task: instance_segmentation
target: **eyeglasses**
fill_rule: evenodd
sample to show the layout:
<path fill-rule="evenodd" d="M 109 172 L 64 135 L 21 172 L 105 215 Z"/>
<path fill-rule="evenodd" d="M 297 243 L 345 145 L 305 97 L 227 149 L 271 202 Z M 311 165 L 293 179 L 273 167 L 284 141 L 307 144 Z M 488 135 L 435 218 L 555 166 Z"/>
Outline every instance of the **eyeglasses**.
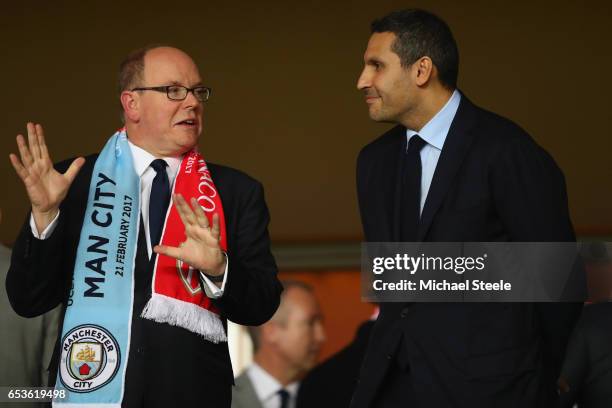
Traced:
<path fill-rule="evenodd" d="M 148 87 L 142 87 L 134 88 L 130 91 L 143 91 L 150 90 L 160 92 L 165 92 L 169 100 L 181 101 L 184 100 L 187 96 L 189 92 L 192 92 L 193 94 L 199 101 L 204 102 L 208 100 L 212 91 L 212 89 L 208 87 L 200 86 L 192 88 L 188 88 L 184 86 L 178 85 L 172 85 L 168 86 Z"/>

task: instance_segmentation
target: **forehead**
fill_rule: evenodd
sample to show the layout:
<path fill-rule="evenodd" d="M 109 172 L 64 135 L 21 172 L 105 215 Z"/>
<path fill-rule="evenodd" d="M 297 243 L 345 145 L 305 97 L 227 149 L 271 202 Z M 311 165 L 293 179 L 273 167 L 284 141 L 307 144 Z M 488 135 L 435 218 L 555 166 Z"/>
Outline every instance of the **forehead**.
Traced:
<path fill-rule="evenodd" d="M 193 86 L 201 83 L 201 78 L 197 67 L 192 59 L 186 54 L 179 50 L 171 48 L 160 48 L 149 51 L 144 58 L 144 81 L 149 86 L 172 84 L 179 84 L 187 86 Z"/>
<path fill-rule="evenodd" d="M 392 51 L 391 47 L 393 43 L 396 38 L 395 34 L 391 32 L 384 32 L 380 33 L 373 33 L 370 38 L 364 56 L 364 61 L 367 61 L 371 59 L 375 59 L 390 58 L 394 55 L 399 59 L 396 54 Z"/>
<path fill-rule="evenodd" d="M 301 288 L 293 287 L 288 290 L 286 295 L 286 300 L 289 312 L 290 319 L 295 318 L 308 318 L 320 314 L 319 307 L 315 297 L 311 292 Z"/>

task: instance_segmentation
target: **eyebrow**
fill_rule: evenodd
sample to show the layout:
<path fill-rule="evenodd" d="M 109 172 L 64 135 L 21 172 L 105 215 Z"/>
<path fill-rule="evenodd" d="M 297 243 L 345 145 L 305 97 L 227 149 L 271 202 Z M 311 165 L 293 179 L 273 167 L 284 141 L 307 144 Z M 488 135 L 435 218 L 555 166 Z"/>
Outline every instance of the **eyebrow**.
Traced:
<path fill-rule="evenodd" d="M 384 65 L 384 62 L 379 59 L 375 57 L 371 57 L 366 60 L 366 64 L 377 64 Z"/>
<path fill-rule="evenodd" d="M 173 85 L 186 86 L 181 83 L 182 82 L 177 81 L 171 81 L 170 80 L 169 85 Z M 191 86 L 192 88 L 196 87 L 203 86 L 203 85 L 202 81 L 199 81 L 192 86 Z"/>

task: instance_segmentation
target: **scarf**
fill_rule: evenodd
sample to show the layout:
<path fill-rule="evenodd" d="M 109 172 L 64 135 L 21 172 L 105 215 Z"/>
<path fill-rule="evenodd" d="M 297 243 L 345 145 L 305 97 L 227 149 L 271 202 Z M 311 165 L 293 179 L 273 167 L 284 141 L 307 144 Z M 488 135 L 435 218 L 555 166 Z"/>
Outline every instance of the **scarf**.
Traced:
<path fill-rule="evenodd" d="M 61 354 L 56 389 L 66 391 L 67 398 L 54 402 L 54 406 L 73 404 L 92 406 L 120 407 L 124 391 L 126 367 L 129 353 L 134 290 L 134 269 L 140 222 L 140 179 L 135 171 L 125 129 L 121 129 L 109 139 L 96 161 L 92 175 L 83 225 L 81 230 L 70 293 L 62 330 Z M 157 255 L 154 267 L 152 285 L 152 295 L 141 316 L 162 323 L 179 326 L 201 335 L 207 340 L 217 343 L 227 339 L 218 311 L 201 289 L 197 271 L 185 263 L 163 255 Z M 221 250 L 227 250 L 225 222 L 221 201 L 205 161 L 195 149 L 184 156 L 173 186 L 173 193 L 181 194 L 188 202 L 195 197 L 211 223 L 213 213 L 219 214 Z M 161 240 L 162 245 L 177 246 L 186 239 L 184 226 L 172 201 L 167 212 Z"/>

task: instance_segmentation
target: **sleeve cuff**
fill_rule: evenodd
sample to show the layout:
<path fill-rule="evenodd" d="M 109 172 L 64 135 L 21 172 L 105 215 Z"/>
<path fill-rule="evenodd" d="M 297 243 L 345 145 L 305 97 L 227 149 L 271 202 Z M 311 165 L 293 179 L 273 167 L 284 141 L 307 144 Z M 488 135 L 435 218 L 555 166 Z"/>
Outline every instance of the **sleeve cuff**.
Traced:
<path fill-rule="evenodd" d="M 222 297 L 224 292 L 228 274 L 229 260 L 227 253 L 223 252 L 225 257 L 226 264 L 222 283 L 220 288 L 205 275 L 204 273 L 200 271 L 200 275 L 204 283 L 202 286 L 205 292 L 206 296 L 210 298 L 215 299 Z"/>
<path fill-rule="evenodd" d="M 44 240 L 50 236 L 56 228 L 59 216 L 60 211 L 58 211 L 57 215 L 49 225 L 39 234 L 37 227 L 32 214 L 30 216 L 30 225 L 32 233 L 34 237 L 40 240 Z"/>

